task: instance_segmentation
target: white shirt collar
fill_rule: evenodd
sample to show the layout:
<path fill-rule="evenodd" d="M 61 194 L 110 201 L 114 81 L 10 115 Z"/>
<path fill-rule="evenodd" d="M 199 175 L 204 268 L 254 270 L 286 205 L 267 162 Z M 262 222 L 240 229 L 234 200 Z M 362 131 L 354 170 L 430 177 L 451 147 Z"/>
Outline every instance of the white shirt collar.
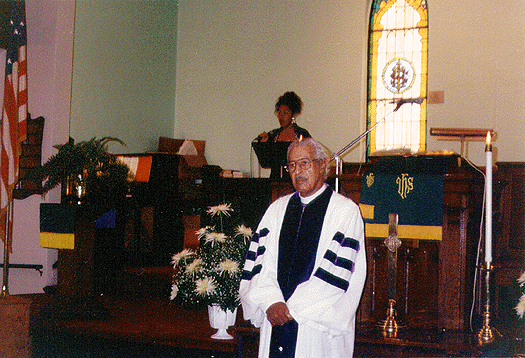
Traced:
<path fill-rule="evenodd" d="M 323 186 L 317 191 L 313 194 L 307 197 L 303 197 L 299 194 L 300 199 L 302 204 L 306 205 L 308 204 L 316 198 L 326 189 L 327 185 L 326 183 L 323 183 Z"/>

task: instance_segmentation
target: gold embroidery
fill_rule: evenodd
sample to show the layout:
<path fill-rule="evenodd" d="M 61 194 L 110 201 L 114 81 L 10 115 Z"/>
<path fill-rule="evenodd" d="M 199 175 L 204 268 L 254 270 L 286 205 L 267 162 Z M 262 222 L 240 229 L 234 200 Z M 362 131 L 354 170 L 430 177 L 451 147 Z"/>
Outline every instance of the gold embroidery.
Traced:
<path fill-rule="evenodd" d="M 374 181 L 374 175 L 373 173 L 369 173 L 366 178 L 366 182 L 368 187 L 371 187 L 373 185 Z"/>
<path fill-rule="evenodd" d="M 399 176 L 396 180 L 397 185 L 398 183 L 398 192 L 402 199 L 405 199 L 410 191 L 413 190 L 413 177 L 409 177 L 406 173 Z"/>

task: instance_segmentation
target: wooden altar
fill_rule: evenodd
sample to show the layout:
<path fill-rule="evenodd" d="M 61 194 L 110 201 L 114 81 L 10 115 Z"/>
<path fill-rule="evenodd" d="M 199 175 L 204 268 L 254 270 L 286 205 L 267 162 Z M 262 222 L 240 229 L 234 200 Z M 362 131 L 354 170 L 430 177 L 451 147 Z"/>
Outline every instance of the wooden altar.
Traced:
<path fill-rule="evenodd" d="M 443 186 L 443 228 L 441 241 L 425 240 L 403 240 L 403 244 L 398 250 L 397 286 L 398 290 L 397 304 L 398 314 L 407 327 L 464 330 L 469 327 L 469 315 L 473 299 L 473 289 L 476 264 L 476 254 L 482 206 L 483 180 L 481 174 L 468 165 L 463 159 L 451 167 L 445 175 Z M 359 318 L 361 322 L 374 322 L 385 318 L 387 305 L 385 280 L 386 274 L 386 249 L 382 240 L 367 238 L 368 247 L 367 254 L 369 269 L 369 279 L 364 292 Z M 347 186 L 343 180 L 342 191 L 345 194 Z M 359 179 L 358 173 L 354 179 Z"/>

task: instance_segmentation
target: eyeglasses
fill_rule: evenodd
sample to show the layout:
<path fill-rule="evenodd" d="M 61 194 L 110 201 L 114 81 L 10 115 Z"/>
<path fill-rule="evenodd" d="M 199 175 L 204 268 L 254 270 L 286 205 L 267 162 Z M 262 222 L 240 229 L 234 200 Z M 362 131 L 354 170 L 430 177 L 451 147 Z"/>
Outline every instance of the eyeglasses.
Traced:
<path fill-rule="evenodd" d="M 286 171 L 291 173 L 295 171 L 298 166 L 303 170 L 307 170 L 311 168 L 313 162 L 317 161 L 319 160 L 312 160 L 308 159 L 304 158 L 306 159 L 301 159 L 297 161 L 292 161 L 287 163 L 285 167 Z"/>

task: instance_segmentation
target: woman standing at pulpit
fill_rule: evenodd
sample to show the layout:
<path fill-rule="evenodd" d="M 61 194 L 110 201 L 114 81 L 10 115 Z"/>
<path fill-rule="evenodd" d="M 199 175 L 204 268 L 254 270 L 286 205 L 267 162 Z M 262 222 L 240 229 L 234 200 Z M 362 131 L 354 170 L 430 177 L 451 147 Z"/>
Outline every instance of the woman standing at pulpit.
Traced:
<path fill-rule="evenodd" d="M 280 96 L 275 104 L 275 114 L 278 119 L 280 127 L 267 132 L 262 133 L 256 138 L 260 142 L 291 142 L 301 137 L 306 138 L 311 137 L 310 133 L 305 129 L 296 125 L 296 118 L 301 112 L 303 103 L 300 97 L 295 92 L 291 91 Z M 284 153 L 284 158 L 276 158 L 275 164 L 271 166 L 271 171 L 270 178 L 282 178 L 287 174 L 282 167 L 286 164 L 286 153 Z"/>
<path fill-rule="evenodd" d="M 303 103 L 300 97 L 294 92 L 290 91 L 285 93 L 279 97 L 275 105 L 275 114 L 279 120 L 280 127 L 269 132 L 263 132 L 258 136 L 260 142 L 292 141 L 299 138 L 302 134 L 303 138 L 311 137 L 309 133 L 306 129 L 299 127 L 296 123 L 296 118 L 301 112 Z"/>

